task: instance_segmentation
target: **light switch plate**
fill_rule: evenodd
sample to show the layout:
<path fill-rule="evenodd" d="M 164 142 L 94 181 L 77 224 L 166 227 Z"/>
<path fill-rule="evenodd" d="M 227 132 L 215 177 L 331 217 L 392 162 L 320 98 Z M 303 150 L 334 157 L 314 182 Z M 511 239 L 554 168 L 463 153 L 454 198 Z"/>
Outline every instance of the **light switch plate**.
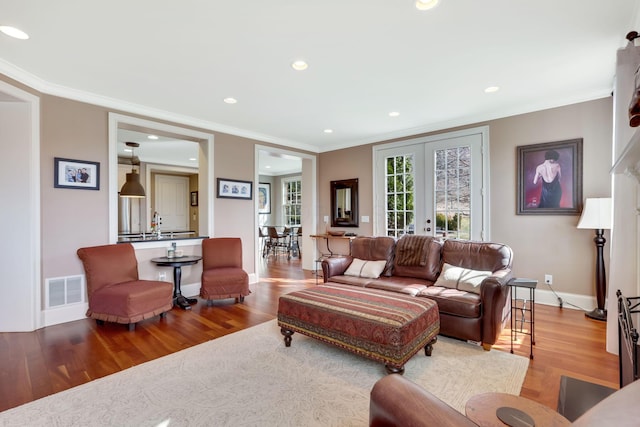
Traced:
<path fill-rule="evenodd" d="M 329 221 L 329 216 L 324 216 L 324 223 L 328 223 Z"/>
<path fill-rule="evenodd" d="M 362 216 L 361 219 L 363 223 L 369 223 L 369 220 L 370 222 L 369 216 Z"/>

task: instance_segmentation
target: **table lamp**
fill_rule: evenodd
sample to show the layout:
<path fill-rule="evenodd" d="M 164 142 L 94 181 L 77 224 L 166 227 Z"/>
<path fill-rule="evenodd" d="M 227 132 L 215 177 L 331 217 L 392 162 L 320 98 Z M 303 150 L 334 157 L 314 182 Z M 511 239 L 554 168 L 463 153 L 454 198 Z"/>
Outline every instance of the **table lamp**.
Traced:
<path fill-rule="evenodd" d="M 603 237 L 604 229 L 610 229 L 612 222 L 612 203 L 611 198 L 587 198 L 577 228 L 584 229 L 595 229 L 595 235 L 594 241 L 596 246 L 596 289 L 597 307 L 592 311 L 585 313 L 586 316 L 593 319 L 606 321 L 607 315 L 605 308 L 606 284 L 605 268 L 603 256 L 603 249 L 606 239 Z"/>

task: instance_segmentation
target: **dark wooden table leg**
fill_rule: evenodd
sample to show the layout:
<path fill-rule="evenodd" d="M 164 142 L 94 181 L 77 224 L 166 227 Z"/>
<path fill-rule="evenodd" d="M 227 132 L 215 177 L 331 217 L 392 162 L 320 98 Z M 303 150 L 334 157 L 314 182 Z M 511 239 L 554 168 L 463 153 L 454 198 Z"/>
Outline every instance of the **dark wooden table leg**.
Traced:
<path fill-rule="evenodd" d="M 290 347 L 291 346 L 292 336 L 294 333 L 294 332 L 285 328 L 281 328 L 281 333 L 284 337 L 285 346 L 288 347 Z"/>
<path fill-rule="evenodd" d="M 385 367 L 387 373 L 390 374 L 398 374 L 403 375 L 405 370 L 404 367 L 405 366 L 400 367 L 396 367 L 386 364 Z"/>
<path fill-rule="evenodd" d="M 433 346 L 437 341 L 437 336 L 435 336 L 425 347 L 425 355 L 427 356 L 431 356 L 432 354 Z"/>

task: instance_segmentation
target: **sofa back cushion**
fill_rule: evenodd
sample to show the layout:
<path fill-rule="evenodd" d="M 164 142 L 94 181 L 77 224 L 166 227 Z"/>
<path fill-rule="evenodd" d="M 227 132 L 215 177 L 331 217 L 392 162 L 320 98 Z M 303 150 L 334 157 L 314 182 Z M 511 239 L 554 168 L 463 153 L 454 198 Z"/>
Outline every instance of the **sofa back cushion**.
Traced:
<path fill-rule="evenodd" d="M 356 237 L 351 244 L 351 257 L 366 261 L 374 261 L 385 260 L 386 264 L 381 276 L 391 276 L 391 272 L 393 264 L 393 255 L 395 247 L 395 240 L 391 237 Z"/>
<path fill-rule="evenodd" d="M 400 240 L 406 239 L 403 246 L 408 247 L 416 247 L 420 246 L 419 250 L 423 252 L 419 258 L 419 262 L 416 262 L 417 265 L 403 265 L 402 259 L 399 260 L 399 253 L 394 257 L 393 272 L 393 276 L 421 278 L 431 281 L 436 281 L 439 273 L 441 264 L 440 262 L 442 245 L 442 241 L 434 237 L 429 236 L 405 235 Z M 420 241 L 420 245 L 413 245 L 410 241 Z"/>
<path fill-rule="evenodd" d="M 454 239 L 449 239 L 444 242 L 442 253 L 442 262 L 450 265 L 475 270 L 490 271 L 494 272 L 504 268 L 512 268 L 513 253 L 510 247 L 506 245 L 497 243 L 466 241 Z"/>

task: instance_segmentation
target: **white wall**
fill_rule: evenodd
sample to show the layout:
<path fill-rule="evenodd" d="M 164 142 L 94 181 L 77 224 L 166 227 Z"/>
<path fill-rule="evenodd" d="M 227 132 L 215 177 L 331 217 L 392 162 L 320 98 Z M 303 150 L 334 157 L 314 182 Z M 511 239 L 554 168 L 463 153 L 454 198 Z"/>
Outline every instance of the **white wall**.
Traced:
<path fill-rule="evenodd" d="M 18 100 L 5 102 L 0 102 L 0 183 L 0 197 L 3 207 L 0 211 L 0 222 L 2 226 L 2 249 L 0 249 L 0 268 L 2 272 L 0 283 L 0 331 L 31 331 L 40 326 L 40 273 L 38 252 L 39 226 L 39 193 L 38 151 L 32 140 L 38 138 L 33 120 L 38 120 L 39 107 L 36 98 L 32 96 L 34 104 Z M 0 82 L 0 96 L 3 90 L 10 90 Z M 24 93 L 25 98 L 32 97 Z"/>

